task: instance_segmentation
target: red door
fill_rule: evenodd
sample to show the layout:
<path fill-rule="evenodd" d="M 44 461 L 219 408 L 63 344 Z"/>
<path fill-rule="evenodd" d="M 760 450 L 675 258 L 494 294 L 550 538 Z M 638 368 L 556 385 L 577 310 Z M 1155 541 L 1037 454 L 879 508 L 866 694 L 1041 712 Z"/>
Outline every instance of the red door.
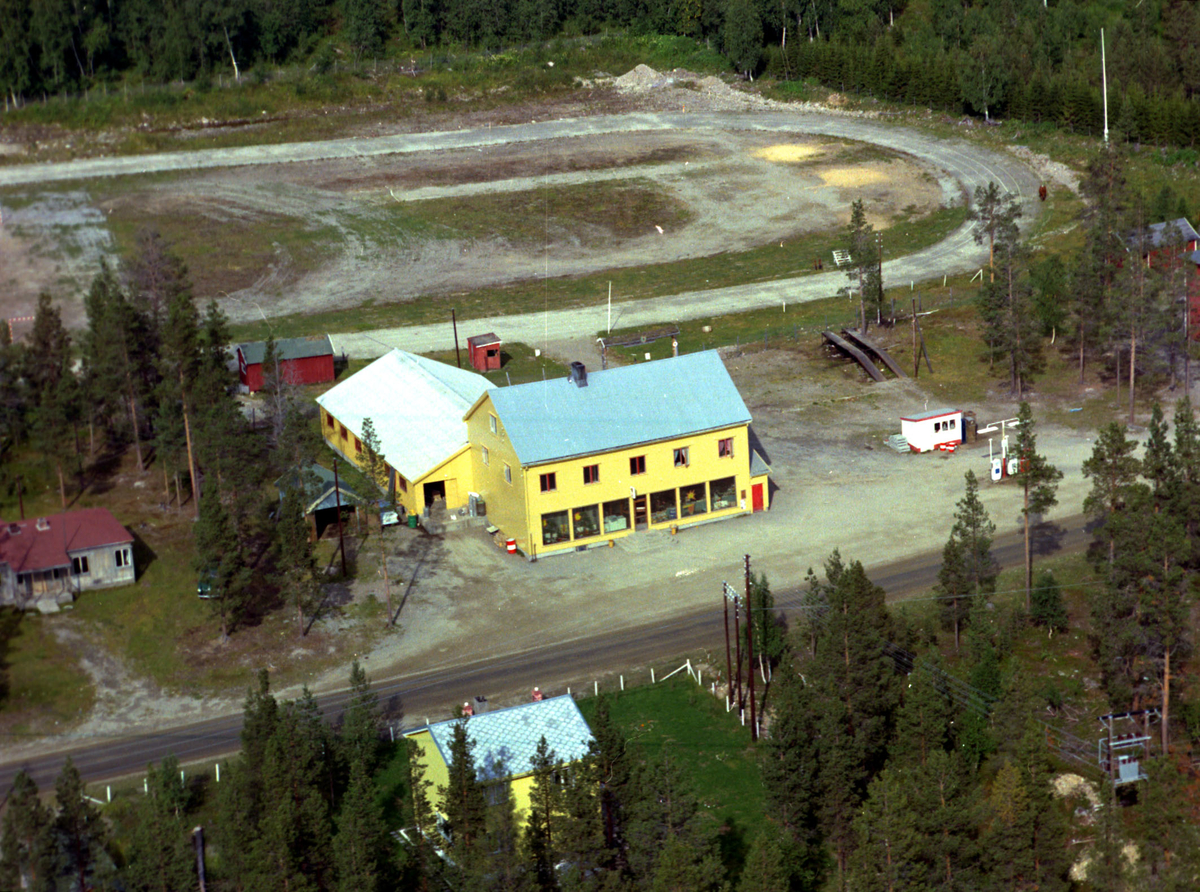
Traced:
<path fill-rule="evenodd" d="M 752 487 L 752 510 L 755 512 L 763 510 L 764 506 L 764 491 L 763 484 L 754 484 Z"/>

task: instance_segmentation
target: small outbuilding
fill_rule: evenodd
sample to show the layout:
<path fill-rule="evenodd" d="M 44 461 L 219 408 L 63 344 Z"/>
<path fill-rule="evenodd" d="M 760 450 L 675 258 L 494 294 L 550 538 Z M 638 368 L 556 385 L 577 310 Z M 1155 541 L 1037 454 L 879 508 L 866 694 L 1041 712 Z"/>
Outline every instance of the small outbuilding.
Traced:
<path fill-rule="evenodd" d="M 329 335 L 321 335 L 297 338 L 283 339 L 274 342 L 279 365 L 279 374 L 284 383 L 299 385 L 316 384 L 333 381 L 335 377 L 333 346 Z M 237 345 L 236 352 L 240 384 L 247 391 L 254 394 L 264 387 L 264 363 L 266 352 L 266 342 L 260 341 Z"/>
<path fill-rule="evenodd" d="M 282 502 L 290 488 L 298 486 L 303 487 L 305 515 L 309 522 L 312 537 L 318 540 L 328 527 L 337 523 L 339 506 L 343 515 L 357 513 L 360 499 L 356 493 L 347 487 L 344 481 L 331 470 L 312 462 L 302 468 L 294 468 L 279 478 L 275 484 Z"/>
<path fill-rule="evenodd" d="M 965 441 L 962 410 L 943 408 L 925 411 L 901 418 L 901 434 L 907 441 L 912 452 L 922 453 L 950 446 L 956 446 Z"/>
<path fill-rule="evenodd" d="M 488 333 L 467 338 L 470 363 L 473 368 L 480 372 L 499 370 L 501 366 L 501 340 L 495 333 Z"/>
<path fill-rule="evenodd" d="M 10 605 L 23 609 L 36 608 L 45 612 L 53 612 L 74 600 L 74 596 L 83 590 L 114 587 L 133 583 L 136 578 L 132 535 L 106 508 L 88 508 L 38 518 L 0 524 L 0 605 Z"/>

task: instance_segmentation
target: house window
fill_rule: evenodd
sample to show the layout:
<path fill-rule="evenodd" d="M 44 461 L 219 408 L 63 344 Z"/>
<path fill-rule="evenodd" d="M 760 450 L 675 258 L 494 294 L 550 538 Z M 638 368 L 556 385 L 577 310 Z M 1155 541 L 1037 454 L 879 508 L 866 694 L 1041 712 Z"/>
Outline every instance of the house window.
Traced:
<path fill-rule="evenodd" d="M 128 547 L 119 549 L 115 553 L 115 563 L 117 568 L 128 567 L 132 565 L 130 549 Z"/>
<path fill-rule="evenodd" d="M 711 510 L 715 511 L 735 507 L 736 503 L 736 478 L 729 477 L 711 481 L 709 485 L 711 500 Z"/>
<path fill-rule="evenodd" d="M 89 565 L 89 561 L 87 556 L 80 556 L 72 558 L 72 574 L 78 576 L 90 574 Z"/>
<path fill-rule="evenodd" d="M 511 484 L 512 482 L 512 476 L 511 467 L 505 462 L 504 469 L 504 478 L 506 483 Z"/>
<path fill-rule="evenodd" d="M 603 503 L 603 516 L 604 532 L 609 533 L 628 529 L 630 525 L 629 521 L 630 511 L 628 498 Z"/>
<path fill-rule="evenodd" d="M 498 421 L 497 417 L 493 414 L 489 414 L 489 428 L 491 433 L 496 434 L 498 429 Z"/>
<path fill-rule="evenodd" d="M 561 541 L 569 541 L 570 533 L 568 513 L 565 509 L 561 511 L 542 514 L 542 526 L 543 544 L 548 545 L 557 543 Z"/>
<path fill-rule="evenodd" d="M 640 456 L 636 456 L 629 459 L 631 475 L 640 475 L 646 473 L 646 466 L 645 455 Z"/>
<path fill-rule="evenodd" d="M 934 425 L 934 432 L 940 432 L 941 428 L 941 423 L 939 422 L 935 422 Z"/>
<path fill-rule="evenodd" d="M 482 461 L 485 465 L 489 465 L 489 449 L 485 446 L 481 446 L 481 457 Z"/>
<path fill-rule="evenodd" d="M 360 439 L 357 437 L 354 438 L 355 449 L 356 453 L 361 454 L 362 452 L 362 445 Z"/>
<path fill-rule="evenodd" d="M 583 469 L 583 481 L 585 485 L 590 484 L 598 483 L 600 478 L 599 475 L 599 467 L 597 463 L 596 465 L 585 466 Z"/>
<path fill-rule="evenodd" d="M 686 518 L 705 514 L 707 509 L 706 490 L 705 483 L 701 482 L 694 485 L 680 488 L 680 517 Z"/>
<path fill-rule="evenodd" d="M 948 427 L 952 430 L 956 428 L 956 423 L 955 419 L 951 419 L 948 423 Z"/>
<path fill-rule="evenodd" d="M 556 491 L 556 472 L 545 473 L 540 475 L 540 488 L 541 492 L 551 492 Z"/>
<path fill-rule="evenodd" d="M 575 539 L 585 538 L 599 535 L 600 529 L 599 505 L 589 505 L 576 508 L 572 511 Z"/>
<path fill-rule="evenodd" d="M 339 422 L 339 427 L 340 437 L 343 439 L 347 438 L 348 432 L 345 426 Z"/>
<path fill-rule="evenodd" d="M 673 458 L 674 466 L 678 468 L 688 466 L 689 462 L 688 447 L 681 447 L 673 449 Z"/>
<path fill-rule="evenodd" d="M 718 442 L 718 456 L 722 458 L 731 457 L 733 456 L 733 437 L 720 439 Z"/>
<path fill-rule="evenodd" d="M 331 429 L 335 428 L 335 423 L 334 419 L 332 415 L 326 412 L 326 420 L 327 426 Z"/>
<path fill-rule="evenodd" d="M 396 475 L 397 484 L 402 492 L 408 492 L 408 484 L 405 478 L 398 474 Z"/>
<path fill-rule="evenodd" d="M 676 490 L 672 489 L 653 493 L 650 496 L 650 522 L 656 524 L 677 520 Z"/>

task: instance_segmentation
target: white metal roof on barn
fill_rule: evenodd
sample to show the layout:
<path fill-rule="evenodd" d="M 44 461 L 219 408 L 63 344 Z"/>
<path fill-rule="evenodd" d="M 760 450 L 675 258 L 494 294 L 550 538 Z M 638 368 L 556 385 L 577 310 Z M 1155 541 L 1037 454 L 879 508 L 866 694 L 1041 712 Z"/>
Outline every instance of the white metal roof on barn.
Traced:
<path fill-rule="evenodd" d="M 464 412 L 492 385 L 484 376 L 399 350 L 393 350 L 316 399 L 317 403 L 361 439 L 363 419 L 371 418 L 386 461 L 408 480 L 417 480 L 467 444 L 467 427 L 463 419 Z"/>
<path fill-rule="evenodd" d="M 751 422 L 751 416 L 717 352 L 705 351 L 666 359 L 587 373 L 587 386 L 580 387 L 568 377 L 494 389 L 488 393 L 520 462 L 525 466 L 576 456 L 596 454 L 638 444 L 665 440 Z"/>
<path fill-rule="evenodd" d="M 592 733 L 570 694 L 557 697 L 492 711 L 466 718 L 446 721 L 428 726 L 428 730 L 446 764 L 451 762 L 451 743 L 455 725 L 464 722 L 468 738 L 475 742 L 474 756 L 478 778 L 483 781 L 523 775 L 531 771 L 531 761 L 544 735 L 558 765 L 578 761 L 587 754 Z"/>

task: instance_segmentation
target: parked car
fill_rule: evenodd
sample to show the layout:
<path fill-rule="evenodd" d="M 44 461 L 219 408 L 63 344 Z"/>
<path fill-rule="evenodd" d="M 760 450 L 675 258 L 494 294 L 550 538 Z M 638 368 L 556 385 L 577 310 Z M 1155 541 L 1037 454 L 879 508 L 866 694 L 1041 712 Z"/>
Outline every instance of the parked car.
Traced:
<path fill-rule="evenodd" d="M 381 502 L 377 504 L 380 511 L 381 526 L 385 527 L 398 524 L 402 521 L 398 512 L 387 507 L 387 502 Z"/>
<path fill-rule="evenodd" d="M 197 583 L 197 594 L 200 599 L 214 599 L 220 595 L 216 589 L 217 571 L 217 567 L 211 566 L 206 568 L 200 573 Z"/>

